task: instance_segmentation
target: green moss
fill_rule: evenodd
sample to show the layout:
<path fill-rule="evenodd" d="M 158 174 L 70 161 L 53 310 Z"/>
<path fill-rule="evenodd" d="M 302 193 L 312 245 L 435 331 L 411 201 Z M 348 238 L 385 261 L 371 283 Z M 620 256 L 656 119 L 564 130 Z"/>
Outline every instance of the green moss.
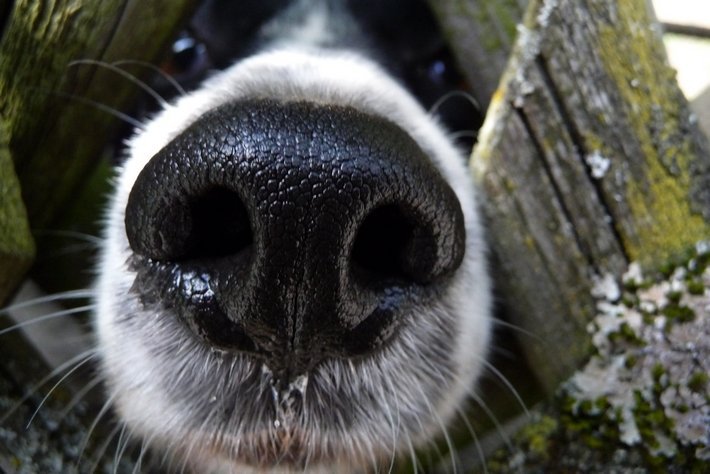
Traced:
<path fill-rule="evenodd" d="M 700 215 L 692 211 L 688 196 L 693 177 L 690 172 L 691 164 L 700 157 L 696 156 L 692 134 L 683 132 L 689 127 L 687 105 L 675 82 L 675 71 L 668 65 L 660 37 L 647 25 L 651 23 L 645 1 L 615 2 L 619 17 L 625 20 L 604 25 L 600 28 L 598 50 L 607 73 L 615 84 L 625 106 L 619 113 L 625 114 L 633 128 L 643 155 L 643 172 L 628 175 L 626 201 L 635 225 L 633 234 L 622 235 L 625 248 L 631 259 L 647 265 L 679 255 L 689 246 L 710 235 L 710 224 Z"/>
<path fill-rule="evenodd" d="M 692 259 L 691 264 L 688 265 L 689 273 L 694 276 L 698 276 L 702 275 L 710 263 L 710 253 L 704 253 L 706 254 L 697 255 Z"/>
<path fill-rule="evenodd" d="M 698 371 L 692 374 L 687 383 L 688 387 L 695 392 L 700 393 L 704 391 L 708 383 L 709 377 L 707 373 Z"/>
<path fill-rule="evenodd" d="M 575 468 L 567 472 L 578 472 L 577 458 L 581 455 L 601 468 L 593 472 L 607 472 L 602 468 L 621 451 L 624 459 L 618 462 L 625 467 L 642 467 L 645 472 L 662 474 L 668 471 L 670 467 L 679 467 L 684 472 L 705 472 L 703 464 L 694 453 L 699 444 L 688 444 L 677 434 L 674 419 L 666 413 L 661 397 L 669 388 L 678 388 L 663 360 L 651 359 L 637 344 L 644 344 L 630 325 L 622 323 L 617 331 L 608 335 L 612 354 L 624 354 L 624 367 L 630 371 L 625 375 L 642 373 L 650 375 L 652 382 L 643 385 L 632 384 L 625 388 L 633 393 L 633 403 L 620 405 L 617 398 L 600 397 L 595 399 L 577 398 L 571 395 L 575 390 L 562 392 L 555 408 L 558 423 L 547 437 L 535 438 L 528 435 L 520 451 L 526 455 L 520 458 L 523 465 L 522 472 L 555 472 L 563 460 Z M 682 293 L 668 293 L 669 302 L 661 311 L 668 319 L 667 329 L 677 323 L 687 322 L 694 317 L 692 309 L 682 305 Z M 628 408 L 641 438 L 639 443 L 629 446 L 622 442 L 622 426 L 628 415 Z M 688 387 L 699 394 L 708 389 L 709 375 L 697 370 L 687 380 Z M 684 251 L 685 262 L 678 257 L 669 261 L 667 274 L 672 275 L 679 266 L 687 268 L 689 260 L 698 256 Z M 632 308 L 637 308 L 639 296 L 627 290 L 623 295 Z M 694 409 L 679 402 L 675 409 L 681 413 Z M 655 325 L 657 316 L 644 315 L 645 324 Z M 511 472 L 511 465 L 501 461 L 502 469 L 493 472 Z M 658 279 L 649 280 L 649 286 L 658 284 Z M 700 281 L 696 276 L 689 281 Z"/>
<path fill-rule="evenodd" d="M 662 376 L 666 373 L 665 367 L 660 363 L 656 363 L 653 367 L 651 372 L 652 378 L 653 376 L 654 381 L 658 382 Z"/>
<path fill-rule="evenodd" d="M 590 400 L 583 400 L 579 405 L 579 411 L 583 414 L 587 415 L 591 414 L 593 407 L 593 402 Z"/>
<path fill-rule="evenodd" d="M 661 404 L 656 400 L 648 400 L 636 391 L 635 395 L 635 407 L 633 411 L 635 421 L 641 437 L 643 441 L 645 461 L 649 467 L 656 467 L 667 466 L 669 461 L 667 458 L 654 454 L 661 446 L 658 436 L 659 433 L 665 435 L 670 440 L 674 440 L 673 431 L 673 423 L 671 419 L 666 416 Z M 673 464 L 679 463 L 679 459 L 673 458 Z M 655 396 L 660 396 L 660 391 Z"/>
<path fill-rule="evenodd" d="M 637 306 L 639 302 L 638 297 L 632 294 L 626 293 L 625 292 L 622 296 L 621 302 L 625 307 L 629 308 L 633 308 Z"/>
<path fill-rule="evenodd" d="M 671 277 L 674 272 L 677 268 L 686 266 L 695 256 L 695 245 L 688 245 L 680 251 L 664 260 L 658 267 L 658 269 L 662 276 L 667 279 Z"/>
<path fill-rule="evenodd" d="M 528 425 L 519 433 L 525 440 L 531 454 L 546 460 L 549 452 L 549 447 L 550 437 L 558 428 L 557 420 L 548 416 L 544 416 L 536 423 Z"/>
<path fill-rule="evenodd" d="M 14 169 L 9 148 L 9 136 L 5 121 L 0 116 L 0 254 L 7 253 L 18 255 L 33 255 L 34 249 L 24 206 L 22 201 L 20 187 Z"/>
<path fill-rule="evenodd" d="M 460 2 L 459 12 L 463 12 L 467 15 L 474 15 L 478 26 L 481 28 L 481 33 L 480 38 L 485 49 L 490 53 L 495 53 L 503 50 L 506 52 L 512 48 L 517 32 L 517 25 L 520 20 L 520 8 L 515 0 L 480 0 L 477 4 L 475 9 L 471 9 L 470 2 Z"/>
<path fill-rule="evenodd" d="M 666 294 L 666 298 L 668 299 L 671 304 L 678 304 L 680 301 L 682 296 L 682 292 L 678 291 L 671 291 Z"/>
<path fill-rule="evenodd" d="M 689 322 L 694 320 L 696 315 L 694 311 L 690 308 L 684 305 L 673 304 L 669 304 L 661 310 L 662 314 L 666 316 L 670 321 L 675 322 Z"/>
<path fill-rule="evenodd" d="M 636 293 L 640 290 L 644 290 L 649 288 L 654 285 L 654 280 L 647 278 L 640 282 L 629 280 L 622 282 L 623 289 L 631 296 L 636 297 Z"/>
<path fill-rule="evenodd" d="M 696 280 L 692 280 L 687 282 L 687 288 L 688 292 L 692 295 L 700 295 L 704 294 L 705 288 L 705 287 L 702 281 Z"/>
<path fill-rule="evenodd" d="M 639 282 L 635 280 L 630 279 L 628 280 L 624 280 L 622 283 L 623 289 L 628 292 L 633 294 L 637 292 L 640 286 Z"/>
<path fill-rule="evenodd" d="M 619 326 L 619 330 L 609 333 L 608 338 L 612 343 L 616 344 L 624 342 L 632 345 L 637 346 L 643 345 L 643 341 L 639 338 L 633 329 L 625 322 Z"/>
<path fill-rule="evenodd" d="M 619 432 L 614 413 L 610 409 L 610 403 L 603 397 L 594 401 L 586 400 L 577 403 L 579 408 L 575 411 L 563 413 L 560 418 L 567 437 L 571 437 L 584 444 L 586 448 L 598 451 L 605 451 L 614 445 L 619 436 Z"/>

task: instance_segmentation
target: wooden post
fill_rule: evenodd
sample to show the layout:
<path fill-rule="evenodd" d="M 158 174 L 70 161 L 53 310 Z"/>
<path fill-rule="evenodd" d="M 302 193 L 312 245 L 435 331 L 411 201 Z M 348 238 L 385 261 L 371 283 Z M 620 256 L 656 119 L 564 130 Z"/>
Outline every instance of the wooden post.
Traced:
<path fill-rule="evenodd" d="M 4 121 L 0 115 L 0 308 L 12 291 L 16 288 L 31 264 L 35 251 L 34 242 L 30 233 L 25 208 L 21 198 L 19 185 L 8 146 L 8 136 Z"/>
<path fill-rule="evenodd" d="M 15 289 L 31 263 L 34 247 L 29 231 L 50 229 L 57 218 L 71 205 L 111 141 L 119 120 L 106 110 L 126 111 L 141 91 L 128 79 L 105 68 L 71 62 L 78 60 L 100 61 L 107 64 L 120 61 L 144 62 L 143 66 L 130 67 L 129 72 L 139 79 L 152 72 L 146 66 L 158 61 L 196 4 L 196 0 L 48 0 L 16 0 L 0 7 L 0 197 L 0 304 Z M 38 388 L 35 383 L 50 372 L 17 331 L 0 336 L 0 417 L 3 421 L 0 443 L 0 472 L 71 472 L 75 469 L 113 472 L 111 454 L 93 464 L 94 457 L 103 455 L 107 446 L 102 443 L 117 439 L 117 432 L 107 433 L 104 423 L 111 415 L 104 415 L 97 429 L 104 434 L 88 438 L 99 408 L 80 404 L 69 410 L 73 394 L 65 389 L 66 381 L 53 391 L 28 429 L 26 424 L 38 404 L 57 379 Z M 0 314 L 0 330 L 10 323 Z M 18 403 L 18 407 L 8 419 L 8 410 Z M 85 454 L 78 451 L 88 437 Z M 132 472 L 125 465 L 118 472 Z M 91 373 L 83 379 L 91 381 Z"/>
<path fill-rule="evenodd" d="M 595 311 L 592 289 L 596 280 L 608 274 L 619 279 L 630 261 L 637 261 L 650 271 L 680 255 L 697 241 L 710 237 L 710 155 L 666 58 L 659 27 L 647 0 L 566 2 L 536 0 L 531 2 L 509 63 L 491 103 L 471 161 L 472 171 L 482 190 L 497 278 L 512 323 L 538 335 L 544 343 L 521 339 L 524 352 L 544 386 L 551 392 L 589 356 L 590 348 L 586 327 Z"/>
<path fill-rule="evenodd" d="M 35 230 L 48 228 L 96 162 L 118 122 L 106 109 L 126 110 L 140 91 L 132 82 L 110 70 L 92 65 L 72 64 L 75 60 L 96 60 L 108 63 L 127 60 L 151 63 L 157 60 L 193 8 L 194 0 L 152 0 L 140 1 L 122 0 L 90 1 L 52 0 L 44 2 L 33 0 L 16 0 L 0 46 L 0 113 L 7 121 L 10 145 L 31 225 Z M 151 71 L 144 67 L 129 69 L 139 79 Z"/>
<path fill-rule="evenodd" d="M 523 17 L 528 0 L 428 0 L 429 5 L 437 17 L 458 64 L 460 70 L 472 88 L 471 92 L 484 110 L 490 105 L 490 100 L 498 86 L 501 75 L 506 66 L 517 35 L 517 26 Z"/>

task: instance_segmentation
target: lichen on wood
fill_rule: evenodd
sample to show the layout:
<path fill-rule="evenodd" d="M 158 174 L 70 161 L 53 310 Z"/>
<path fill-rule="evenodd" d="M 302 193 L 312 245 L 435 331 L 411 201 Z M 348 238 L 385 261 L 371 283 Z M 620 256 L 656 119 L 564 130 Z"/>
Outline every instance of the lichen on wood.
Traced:
<path fill-rule="evenodd" d="M 647 266 L 683 253 L 691 243 L 710 235 L 710 200 L 693 190 L 708 185 L 707 163 L 710 159 L 706 141 L 699 136 L 687 103 L 678 87 L 668 87 L 676 81 L 676 72 L 669 66 L 661 40 L 659 26 L 653 24 L 650 10 L 632 2 L 619 2 L 617 15 L 627 20 L 621 22 L 600 24 L 597 48 L 606 72 L 617 87 L 621 100 L 616 114 L 624 116 L 634 133 L 625 139 L 637 141 L 640 152 L 636 166 L 629 159 L 631 166 L 625 183 L 627 208 L 614 209 L 614 200 L 608 200 L 616 221 L 630 223 L 619 227 L 626 252 L 631 260 L 639 260 Z M 604 192 L 611 193 L 623 191 L 622 186 L 608 185 Z M 619 216 L 619 212 L 629 212 L 630 215 Z M 610 150 L 610 156 L 619 156 Z"/>
<path fill-rule="evenodd" d="M 489 460 L 489 472 L 623 472 L 635 469 L 644 472 L 705 473 L 710 465 L 710 282 L 710 244 L 701 240 L 685 262 L 667 267 L 665 278 L 645 278 L 639 264 L 632 263 L 620 282 L 607 277 L 597 281 L 597 315 L 588 327 L 596 353 L 585 366 L 562 386 L 554 401 L 536 411 L 533 421 L 518 433 L 513 451 L 503 450 Z"/>
<path fill-rule="evenodd" d="M 646 1 L 612 2 L 604 0 L 569 2 L 531 1 L 510 61 L 492 101 L 472 157 L 472 171 L 483 192 L 482 205 L 485 210 L 498 273 L 497 284 L 506 298 L 511 321 L 539 335 L 546 344 L 523 341 L 524 350 L 541 381 L 551 392 L 589 356 L 590 341 L 584 330 L 593 315 L 592 288 L 596 277 L 609 274 L 619 278 L 630 260 L 638 261 L 650 271 L 674 256 L 680 256 L 699 239 L 710 234 L 710 157 L 705 139 L 699 132 L 667 62 L 657 25 Z"/>

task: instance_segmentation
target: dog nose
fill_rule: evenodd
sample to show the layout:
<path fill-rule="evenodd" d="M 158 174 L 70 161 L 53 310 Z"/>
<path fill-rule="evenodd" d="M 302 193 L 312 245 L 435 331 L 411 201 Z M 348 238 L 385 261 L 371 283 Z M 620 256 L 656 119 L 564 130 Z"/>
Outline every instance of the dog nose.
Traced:
<path fill-rule="evenodd" d="M 327 357 L 355 357 L 370 353 L 385 345 L 416 306 L 440 293 L 463 258 L 465 243 L 463 215 L 456 195 L 416 142 L 400 127 L 382 118 L 347 107 L 301 102 L 279 102 L 267 100 L 241 100 L 224 105 L 202 116 L 154 156 L 141 171 L 131 191 L 125 215 L 127 238 L 135 255 L 136 287 L 146 301 L 161 300 L 205 343 L 218 349 L 245 352 L 265 360 L 270 369 L 299 375 Z"/>

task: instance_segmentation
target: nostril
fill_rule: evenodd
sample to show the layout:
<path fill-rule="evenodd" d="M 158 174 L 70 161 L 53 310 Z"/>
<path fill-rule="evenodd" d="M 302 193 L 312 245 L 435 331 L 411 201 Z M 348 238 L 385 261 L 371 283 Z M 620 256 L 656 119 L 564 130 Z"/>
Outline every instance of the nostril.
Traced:
<path fill-rule="evenodd" d="M 176 262 L 206 258 L 225 257 L 238 254 L 244 250 L 250 248 L 254 240 L 248 210 L 236 191 L 225 187 L 211 186 L 204 189 L 189 189 L 157 197 L 153 194 L 158 192 L 152 184 L 152 179 L 138 181 L 132 190 L 126 210 L 126 230 L 131 247 L 138 254 L 159 261 L 169 261 Z M 167 189 L 171 189 L 169 181 L 161 184 Z"/>
<path fill-rule="evenodd" d="M 405 250 L 409 247 L 414 235 L 415 226 L 412 217 L 407 215 L 403 208 L 396 205 L 386 205 L 375 209 L 368 214 L 358 229 L 351 254 L 351 263 L 353 271 L 358 278 L 370 284 L 374 281 L 397 280 L 409 280 L 413 277 L 407 270 Z"/>
<path fill-rule="evenodd" d="M 455 260 L 460 257 L 452 256 L 454 261 L 447 265 L 445 255 L 455 254 L 456 239 L 448 239 L 434 234 L 438 221 L 447 213 L 442 210 L 441 215 L 430 218 L 399 204 L 388 204 L 374 209 L 365 218 L 357 231 L 351 255 L 351 267 L 356 277 L 363 283 L 369 286 L 392 283 L 390 282 L 428 284 L 438 276 L 458 266 Z"/>
<path fill-rule="evenodd" d="M 234 191 L 219 187 L 208 190 L 203 194 L 191 199 L 188 207 L 192 223 L 191 230 L 187 237 L 188 241 L 182 259 L 188 259 L 234 255 L 251 246 L 253 242 L 253 235 L 247 210 L 243 202 Z"/>

